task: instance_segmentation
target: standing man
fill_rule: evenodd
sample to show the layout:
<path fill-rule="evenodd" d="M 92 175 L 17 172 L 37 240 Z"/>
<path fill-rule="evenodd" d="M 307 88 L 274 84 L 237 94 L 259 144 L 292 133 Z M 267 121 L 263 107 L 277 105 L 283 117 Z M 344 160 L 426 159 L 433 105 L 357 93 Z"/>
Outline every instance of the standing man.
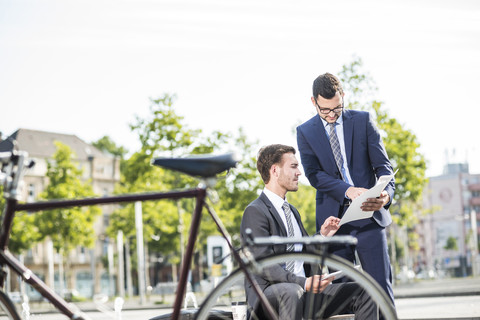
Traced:
<path fill-rule="evenodd" d="M 350 202 L 368 189 L 374 186 L 378 177 L 393 174 L 392 166 L 385 150 L 381 137 L 368 112 L 349 110 L 344 110 L 344 94 L 342 86 L 338 78 L 330 73 L 326 73 L 316 78 L 313 84 L 313 94 L 311 101 L 319 114 L 297 127 L 297 141 L 303 167 L 310 184 L 317 189 L 316 198 L 316 225 L 318 230 L 330 214 L 334 213 L 341 219 Z M 390 297 L 393 303 L 392 276 L 385 229 L 393 221 L 388 210 L 393 198 L 395 186 L 393 179 L 378 198 L 370 198 L 361 205 L 362 211 L 374 211 L 373 217 L 355 221 L 342 225 L 336 234 L 355 236 L 358 240 L 357 250 L 362 268 L 374 278 Z M 355 258 L 355 252 L 348 248 L 340 248 L 333 253 L 353 262 Z"/>
<path fill-rule="evenodd" d="M 302 319 L 304 308 L 304 292 L 322 293 L 315 295 L 314 309 L 318 311 L 321 295 L 325 306 L 324 318 L 347 311 L 355 312 L 355 319 L 376 319 L 377 314 L 375 305 L 365 293 L 354 283 L 331 284 L 331 280 L 321 280 L 319 275 L 309 276 L 309 266 L 301 261 L 293 261 L 268 267 L 261 275 L 255 275 L 256 281 L 282 320 Z M 241 236 L 244 241 L 248 237 L 247 230 L 251 230 L 251 236 L 256 237 L 281 236 L 297 237 L 308 236 L 297 210 L 286 201 L 286 192 L 298 190 L 298 179 L 300 173 L 294 147 L 276 144 L 264 147 L 258 152 L 257 167 L 265 184 L 265 188 L 258 198 L 248 205 L 242 218 L 241 229 Z M 261 246 L 251 248 L 254 257 L 258 258 L 269 255 L 281 254 L 290 251 L 301 251 L 305 249 L 301 243 L 293 245 Z M 255 319 L 265 319 L 266 317 L 258 298 L 251 284 L 247 282 L 245 286 L 248 305 L 251 309 Z M 326 219 L 320 229 L 321 234 L 325 236 L 332 236 L 338 229 L 339 219 L 333 216 Z"/>

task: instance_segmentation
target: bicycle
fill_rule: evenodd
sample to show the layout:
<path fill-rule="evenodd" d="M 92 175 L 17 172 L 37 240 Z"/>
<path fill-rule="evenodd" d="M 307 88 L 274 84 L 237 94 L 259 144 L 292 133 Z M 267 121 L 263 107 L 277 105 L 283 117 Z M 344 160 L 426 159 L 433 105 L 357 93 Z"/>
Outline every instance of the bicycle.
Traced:
<path fill-rule="evenodd" d="M 178 191 L 145 193 L 141 194 L 130 194 L 81 199 L 42 201 L 26 203 L 19 203 L 21 192 L 21 183 L 25 169 L 33 167 L 34 163 L 28 160 L 28 153 L 15 150 L 11 152 L 0 152 L 0 159 L 1 171 L 0 180 L 4 186 L 4 196 L 6 200 L 0 233 L 0 284 L 3 289 L 6 278 L 6 273 L 3 266 L 7 266 L 27 283 L 34 287 L 37 291 L 57 309 L 71 319 L 82 320 L 87 320 L 89 317 L 68 303 L 8 251 L 8 242 L 14 217 L 17 211 L 34 212 L 49 209 L 55 209 L 79 206 L 87 206 L 107 204 L 154 200 L 167 199 L 196 198 L 196 202 L 190 234 L 182 264 L 174 307 L 174 319 L 178 318 L 186 286 L 189 268 L 193 254 L 194 244 L 198 233 L 201 214 L 207 194 L 207 188 L 213 185 L 215 176 L 220 173 L 233 168 L 237 163 L 232 154 L 189 158 L 163 158 L 156 159 L 156 164 L 194 176 L 201 178 L 204 182 L 195 188 Z M 4 292 L 0 290 L 0 307 L 8 317 L 8 319 L 17 320 L 21 319 L 13 303 Z"/>
<path fill-rule="evenodd" d="M 249 255 L 248 248 L 235 250 L 230 240 L 231 238 L 223 224 L 211 206 L 206 202 L 208 189 L 214 186 L 217 175 L 236 166 L 237 161 L 232 153 L 218 156 L 208 155 L 185 158 L 155 158 L 152 164 L 200 178 L 202 182 L 195 188 L 176 191 L 170 191 L 136 194 L 127 194 L 94 198 L 44 201 L 20 203 L 20 185 L 25 169 L 32 167 L 34 163 L 28 160 L 28 154 L 15 150 L 11 152 L 0 152 L 1 177 L 4 187 L 4 196 L 6 200 L 0 233 L 0 286 L 4 288 L 6 273 L 3 269 L 7 266 L 35 289 L 58 310 L 71 319 L 88 320 L 88 316 L 80 311 L 74 306 L 68 303 L 8 251 L 8 241 L 15 212 L 20 211 L 34 212 L 49 209 L 55 209 L 72 207 L 168 199 L 195 198 L 195 203 L 190 232 L 181 266 L 171 319 L 179 319 L 181 315 L 181 305 L 186 293 L 189 269 L 192 259 L 194 247 L 197 238 L 202 211 L 205 207 L 222 235 L 226 240 L 234 259 L 239 265 L 239 269 L 226 278 L 206 299 L 196 314 L 196 319 L 207 319 L 216 301 L 221 294 L 221 288 L 227 288 L 229 283 L 240 280 L 240 274 L 253 284 L 262 304 L 274 319 L 277 315 L 263 293 L 257 287 L 253 278 L 254 271 L 266 267 L 272 263 L 278 263 L 279 259 L 291 259 L 293 256 L 269 258 L 258 262 Z M 325 249 L 322 254 L 304 254 L 298 258 L 314 264 L 344 270 L 345 274 L 355 280 L 360 278 L 360 282 L 376 301 L 384 315 L 389 319 L 397 318 L 383 291 L 379 290 L 368 276 L 362 276 L 350 265 L 326 254 Z M 0 289 L 0 309 L 12 320 L 22 320 L 15 306 L 6 294 Z M 313 238 L 302 239 L 303 243 L 322 244 L 333 243 L 337 241 Z M 253 239 L 254 245 L 263 245 L 275 239 Z M 289 241 L 276 239 L 275 241 Z"/>

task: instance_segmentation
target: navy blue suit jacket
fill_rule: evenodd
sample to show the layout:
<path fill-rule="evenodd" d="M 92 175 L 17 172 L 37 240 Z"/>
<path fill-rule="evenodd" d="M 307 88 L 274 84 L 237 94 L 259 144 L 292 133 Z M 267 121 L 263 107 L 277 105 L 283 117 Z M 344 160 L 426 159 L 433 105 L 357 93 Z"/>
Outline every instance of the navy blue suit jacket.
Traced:
<path fill-rule="evenodd" d="M 312 186 L 317 189 L 316 198 L 316 225 L 318 231 L 325 220 L 332 215 L 336 216 L 345 197 L 345 192 L 351 186 L 344 182 L 337 167 L 323 123 L 319 115 L 316 115 L 309 120 L 297 127 L 297 142 L 303 167 L 307 178 Z M 374 186 L 378 177 L 393 174 L 392 167 L 386 152 L 379 132 L 372 120 L 369 113 L 364 111 L 346 110 L 343 113 L 343 124 L 345 148 L 349 171 L 355 187 L 370 188 Z M 393 221 L 388 209 L 389 204 L 378 211 L 374 212 L 373 218 L 382 228 L 387 226 Z M 393 200 L 395 186 L 393 179 L 385 189 Z"/>

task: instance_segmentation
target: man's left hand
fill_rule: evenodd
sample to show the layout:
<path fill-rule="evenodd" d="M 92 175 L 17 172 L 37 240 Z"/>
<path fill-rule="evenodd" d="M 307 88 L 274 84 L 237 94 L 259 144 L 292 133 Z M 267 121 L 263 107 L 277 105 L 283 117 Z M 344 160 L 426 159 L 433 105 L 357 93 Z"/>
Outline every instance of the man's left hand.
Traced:
<path fill-rule="evenodd" d="M 308 277 L 306 280 L 306 285 L 305 289 L 306 291 L 310 291 L 314 293 L 321 293 L 327 286 L 331 284 L 331 283 L 334 279 L 334 277 L 328 279 L 322 280 L 320 275 L 315 275 L 312 277 Z"/>
<path fill-rule="evenodd" d="M 330 237 L 334 235 L 340 227 L 339 225 L 340 219 L 336 217 L 332 216 L 329 216 L 325 221 L 321 227 L 321 235 L 325 236 L 326 237 Z"/>
<path fill-rule="evenodd" d="M 390 197 L 388 193 L 384 190 L 378 198 L 369 198 L 364 202 L 362 204 L 361 209 L 364 211 L 377 211 L 381 209 L 383 207 L 390 202 Z"/>

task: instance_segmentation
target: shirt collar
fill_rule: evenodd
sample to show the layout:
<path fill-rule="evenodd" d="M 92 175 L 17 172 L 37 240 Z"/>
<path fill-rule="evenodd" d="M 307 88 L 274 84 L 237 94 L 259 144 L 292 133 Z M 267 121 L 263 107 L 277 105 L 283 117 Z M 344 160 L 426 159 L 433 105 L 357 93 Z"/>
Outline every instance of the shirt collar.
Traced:
<path fill-rule="evenodd" d="M 343 111 L 342 113 L 338 119 L 337 119 L 336 123 L 340 125 L 343 125 Z M 325 129 L 328 125 L 328 122 L 326 121 L 319 115 L 320 118 L 324 126 Z"/>
<path fill-rule="evenodd" d="M 285 201 L 286 203 L 286 199 L 284 199 L 279 196 L 265 187 L 263 191 L 267 197 L 272 203 L 274 206 L 278 208 L 279 207 L 280 209 Z"/>

